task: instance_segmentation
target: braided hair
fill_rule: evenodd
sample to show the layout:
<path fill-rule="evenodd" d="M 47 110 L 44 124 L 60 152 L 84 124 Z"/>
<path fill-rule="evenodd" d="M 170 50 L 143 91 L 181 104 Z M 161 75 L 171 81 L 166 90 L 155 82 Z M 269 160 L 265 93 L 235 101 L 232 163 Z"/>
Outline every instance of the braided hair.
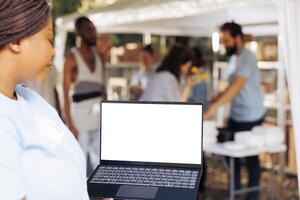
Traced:
<path fill-rule="evenodd" d="M 46 0 L 0 0 L 0 49 L 3 48 L 6 44 L 31 36 L 40 31 L 45 27 L 48 22 L 50 15 L 50 9 L 48 4 Z"/>

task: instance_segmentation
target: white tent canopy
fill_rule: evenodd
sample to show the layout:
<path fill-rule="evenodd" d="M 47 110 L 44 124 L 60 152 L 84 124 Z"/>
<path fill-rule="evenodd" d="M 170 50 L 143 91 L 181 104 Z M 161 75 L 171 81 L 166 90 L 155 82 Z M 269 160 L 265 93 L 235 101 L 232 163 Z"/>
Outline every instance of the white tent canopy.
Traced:
<path fill-rule="evenodd" d="M 274 0 L 179 0 L 119 0 L 113 5 L 88 12 L 84 14 L 90 18 L 96 26 L 99 32 L 126 33 L 156 34 L 163 35 L 179 35 L 202 36 L 210 37 L 213 32 L 218 30 L 219 26 L 226 21 L 234 21 L 243 25 L 245 33 L 262 36 L 267 35 L 278 35 L 278 10 Z M 66 41 L 66 36 L 68 31 L 74 31 L 74 20 L 83 14 L 72 14 L 57 19 L 56 23 L 57 27 L 56 42 L 57 56 L 55 60 L 55 64 L 59 70 L 62 70 L 64 49 Z"/>
<path fill-rule="evenodd" d="M 293 121 L 294 126 L 297 155 L 298 171 L 300 170 L 300 145 L 298 145 L 300 138 L 300 127 L 299 123 L 300 117 L 300 90 L 298 90 L 300 83 L 300 47 L 300 22 L 299 18 L 300 0 L 119 0 L 113 5 L 89 12 L 85 13 L 95 24 L 99 32 L 138 33 L 169 35 L 181 35 L 210 36 L 224 22 L 233 20 L 243 25 L 245 33 L 261 36 L 264 35 L 279 35 L 279 64 L 284 67 L 287 73 L 291 99 Z M 55 43 L 57 54 L 55 64 L 57 68 L 62 70 L 64 49 L 66 40 L 67 31 L 73 31 L 75 19 L 82 14 L 74 14 L 59 18 L 56 22 L 57 27 L 57 31 Z"/>
<path fill-rule="evenodd" d="M 245 31 L 255 35 L 273 35 L 278 33 L 277 25 L 278 17 L 277 7 L 273 5 L 273 0 L 267 0 L 263 1 L 257 0 L 162 0 L 134 0 L 126 1 L 122 0 L 112 6 L 98 9 L 85 14 L 94 22 L 100 32 L 142 33 L 149 33 L 165 35 L 181 35 L 210 36 L 212 32 L 217 30 L 220 25 L 225 21 L 229 21 L 233 20 L 245 26 Z M 72 31 L 74 28 L 74 20 L 81 14 L 75 14 L 63 17 L 57 20 L 57 27 L 66 31 Z"/>

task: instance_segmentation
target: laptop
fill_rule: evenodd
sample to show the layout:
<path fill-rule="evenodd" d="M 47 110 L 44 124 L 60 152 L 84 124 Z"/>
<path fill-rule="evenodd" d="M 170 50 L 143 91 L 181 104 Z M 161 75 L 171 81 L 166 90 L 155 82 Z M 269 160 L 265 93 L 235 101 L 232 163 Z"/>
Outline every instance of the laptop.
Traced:
<path fill-rule="evenodd" d="M 88 180 L 88 191 L 91 199 L 96 199 L 109 197 L 114 199 L 171 200 L 196 200 L 197 193 L 202 172 L 202 154 L 203 122 L 202 118 L 203 112 L 203 108 L 202 104 L 159 102 L 135 102 L 103 101 L 101 104 L 101 128 L 100 163 Z"/>

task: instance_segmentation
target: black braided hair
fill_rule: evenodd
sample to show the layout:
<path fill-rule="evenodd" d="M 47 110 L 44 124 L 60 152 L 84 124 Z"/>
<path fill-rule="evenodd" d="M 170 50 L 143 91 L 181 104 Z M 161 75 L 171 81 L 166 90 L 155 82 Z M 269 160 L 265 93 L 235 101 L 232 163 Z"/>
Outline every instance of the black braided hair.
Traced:
<path fill-rule="evenodd" d="M 50 9 L 48 4 L 46 0 L 0 0 L 0 49 L 4 46 L 10 42 L 13 42 L 33 35 L 41 30 L 45 27 L 48 22 L 50 15 Z"/>

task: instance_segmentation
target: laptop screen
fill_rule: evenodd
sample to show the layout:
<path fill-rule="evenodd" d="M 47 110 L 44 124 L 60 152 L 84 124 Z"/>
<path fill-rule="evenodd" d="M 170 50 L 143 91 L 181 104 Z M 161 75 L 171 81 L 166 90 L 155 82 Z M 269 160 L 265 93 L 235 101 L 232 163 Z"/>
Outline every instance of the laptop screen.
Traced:
<path fill-rule="evenodd" d="M 141 103 L 103 102 L 101 114 L 101 160 L 120 161 L 147 162 L 183 164 L 201 164 L 202 160 L 202 105 L 182 104 L 152 103 Z"/>

